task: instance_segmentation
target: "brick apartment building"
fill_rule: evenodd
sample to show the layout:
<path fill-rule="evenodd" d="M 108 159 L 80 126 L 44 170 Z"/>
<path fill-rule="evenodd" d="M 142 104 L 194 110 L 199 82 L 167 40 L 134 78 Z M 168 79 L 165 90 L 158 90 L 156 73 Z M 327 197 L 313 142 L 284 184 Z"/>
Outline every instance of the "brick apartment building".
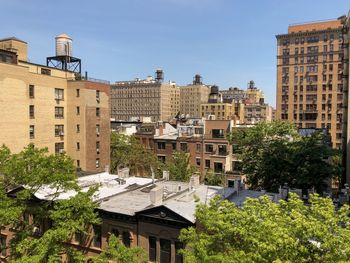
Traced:
<path fill-rule="evenodd" d="M 340 20 L 331 20 L 325 21 L 291 25 L 288 28 L 288 34 L 276 35 L 277 41 L 277 119 L 287 120 L 295 122 L 301 128 L 328 128 L 332 139 L 332 144 L 334 148 L 342 148 L 342 125 L 344 114 L 344 75 L 343 69 L 344 53 L 344 37 Z"/>
<path fill-rule="evenodd" d="M 237 156 L 234 146 L 230 144 L 226 138 L 227 134 L 232 131 L 234 124 L 233 120 L 207 120 L 199 119 L 191 119 L 185 122 L 181 122 L 177 124 L 176 128 L 168 123 L 159 122 L 157 123 L 143 123 L 135 134 L 145 146 L 156 154 L 159 160 L 165 163 L 172 161 L 172 154 L 177 151 L 189 153 L 190 159 L 190 164 L 198 168 L 201 175 L 201 180 L 204 180 L 207 170 L 211 170 L 218 174 L 226 174 L 226 184 L 231 186 L 234 180 L 242 179 L 241 167 L 241 163 Z"/>

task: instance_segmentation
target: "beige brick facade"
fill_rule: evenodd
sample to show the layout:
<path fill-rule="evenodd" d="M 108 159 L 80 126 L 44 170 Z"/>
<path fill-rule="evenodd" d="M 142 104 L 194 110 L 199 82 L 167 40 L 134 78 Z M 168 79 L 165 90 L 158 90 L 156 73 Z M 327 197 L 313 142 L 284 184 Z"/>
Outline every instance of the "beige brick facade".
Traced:
<path fill-rule="evenodd" d="M 180 110 L 181 114 L 190 115 L 190 117 L 201 117 L 200 110 L 200 106 L 202 103 L 206 103 L 208 100 L 209 95 L 210 91 L 210 87 L 206 85 L 201 84 L 198 84 L 194 85 L 180 86 Z"/>
<path fill-rule="evenodd" d="M 8 146 L 13 153 L 17 153 L 30 143 L 34 143 L 38 148 L 47 147 L 50 153 L 56 153 L 64 151 L 75 160 L 75 165 L 86 171 L 96 171 L 103 170 L 105 165 L 109 165 L 109 85 L 83 81 L 76 81 L 73 73 L 26 62 L 21 60 L 17 63 L 0 62 L 0 111 L 2 112 L 0 126 L 0 143 Z M 96 138 L 96 124 L 100 125 L 100 136 Z M 99 154 L 95 157 L 96 145 L 100 147 Z M 100 112 L 100 117 L 96 119 L 96 107 Z M 0 40 L 0 47 L 6 46 Z M 17 54 L 19 58 L 26 55 Z M 21 46 L 23 41 L 17 41 Z M 95 96 L 99 96 L 98 102 Z M 77 89 L 80 90 L 77 96 Z M 95 143 L 99 140 L 99 145 Z"/>
<path fill-rule="evenodd" d="M 141 119 L 144 117 L 151 117 L 151 121 L 160 121 L 158 120 L 168 121 L 178 113 L 179 109 L 179 103 L 180 95 L 179 90 L 175 83 L 165 83 L 156 81 L 150 78 L 145 80 L 125 81 L 116 83 L 111 85 L 111 117 L 117 120 L 129 120 L 133 118 Z"/>

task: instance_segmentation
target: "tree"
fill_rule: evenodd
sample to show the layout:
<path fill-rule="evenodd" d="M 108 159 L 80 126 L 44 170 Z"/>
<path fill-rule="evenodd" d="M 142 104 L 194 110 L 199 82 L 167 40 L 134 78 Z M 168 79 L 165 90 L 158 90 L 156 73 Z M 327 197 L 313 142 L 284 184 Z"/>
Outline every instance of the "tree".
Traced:
<path fill-rule="evenodd" d="M 311 195 L 307 206 L 294 194 L 290 194 L 288 201 L 271 202 L 268 196 L 264 196 L 259 199 L 247 199 L 242 208 L 228 201 L 217 198 L 212 199 L 209 206 L 202 204 L 198 205 L 196 212 L 197 228 L 192 227 L 181 231 L 180 239 L 188 245 L 182 252 L 187 262 L 191 263 L 260 262 L 348 262 L 350 258 L 350 208 L 346 205 L 336 211 L 331 198 L 320 198 L 317 194 Z"/>
<path fill-rule="evenodd" d="M 236 130 L 228 136 L 229 141 L 239 147 L 241 152 L 240 156 L 243 166 L 243 172 L 247 177 L 247 182 L 252 189 L 262 189 L 277 192 L 279 187 L 286 183 L 292 187 L 308 189 L 314 187 L 318 192 L 322 192 L 327 186 L 326 182 L 333 175 L 332 166 L 328 159 L 332 154 L 326 142 L 326 136 L 322 133 L 316 132 L 307 136 L 300 136 L 292 123 L 277 121 L 270 123 L 260 123 L 253 127 L 242 130 Z"/>
<path fill-rule="evenodd" d="M 131 136 L 115 133 L 117 132 L 111 132 L 111 149 L 110 153 L 111 163 L 111 173 L 118 173 L 118 168 L 123 167 L 129 167 L 132 173 L 136 173 L 140 170 L 145 171 L 150 174 L 152 166 L 155 171 L 160 165 L 154 153 L 145 148 L 139 140 L 135 136 Z"/>
<path fill-rule="evenodd" d="M 100 221 L 95 211 L 96 205 L 92 200 L 92 195 L 97 191 L 97 186 L 91 188 L 86 192 L 81 192 L 76 180 L 75 168 L 71 159 L 64 154 L 55 155 L 49 154 L 47 149 L 38 149 L 31 144 L 18 154 L 10 154 L 9 150 L 4 145 L 0 150 L 0 170 L 2 174 L 0 181 L 0 226 L 12 225 L 16 230 L 10 246 L 11 262 L 20 263 L 27 263 L 58 262 L 63 254 L 67 255 L 73 262 L 83 262 L 83 255 L 76 250 L 64 244 L 77 231 L 83 230 L 85 225 L 98 224 Z M 53 194 L 47 197 L 47 201 L 33 201 L 33 196 L 45 185 L 55 190 Z M 57 200 L 59 194 L 67 191 L 75 191 L 76 195 L 66 200 Z M 15 198 L 8 196 L 9 191 L 15 194 Z M 32 221 L 27 220 L 27 215 L 32 215 Z M 44 231 L 38 230 L 40 225 Z"/>
<path fill-rule="evenodd" d="M 102 252 L 100 255 L 91 258 L 93 263 L 107 263 L 111 262 L 126 263 L 142 263 L 147 262 L 147 260 L 145 255 L 145 251 L 141 248 L 137 247 L 131 248 L 126 247 L 125 245 L 120 242 L 119 238 L 114 236 L 115 235 L 111 235 L 109 239 L 108 246 L 107 250 Z"/>
<path fill-rule="evenodd" d="M 188 153 L 182 152 L 174 152 L 172 156 L 172 160 L 167 164 L 167 169 L 169 170 L 170 178 L 171 180 L 178 181 L 188 182 L 189 181 L 191 176 L 196 172 L 196 167 L 190 164 L 190 156 Z"/>
<path fill-rule="evenodd" d="M 217 186 L 224 186 L 225 179 L 224 174 L 215 174 L 213 170 L 209 169 L 206 173 L 205 177 L 204 182 L 206 185 Z"/>

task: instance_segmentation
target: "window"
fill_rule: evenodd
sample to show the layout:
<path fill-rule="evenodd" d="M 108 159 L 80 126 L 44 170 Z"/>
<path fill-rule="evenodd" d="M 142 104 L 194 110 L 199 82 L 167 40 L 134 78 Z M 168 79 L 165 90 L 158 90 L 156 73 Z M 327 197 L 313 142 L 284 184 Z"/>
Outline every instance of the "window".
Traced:
<path fill-rule="evenodd" d="M 101 246 L 101 226 L 99 225 L 93 225 L 94 236 L 93 237 L 93 246 L 96 247 L 100 248 Z"/>
<path fill-rule="evenodd" d="M 210 160 L 206 159 L 205 162 L 205 167 L 206 169 L 210 169 Z"/>
<path fill-rule="evenodd" d="M 64 100 L 64 90 L 62 89 L 55 88 L 55 100 Z"/>
<path fill-rule="evenodd" d="M 35 129 L 34 125 L 30 125 L 29 128 L 29 135 L 30 139 L 34 139 L 35 137 Z"/>
<path fill-rule="evenodd" d="M 98 90 L 96 90 L 96 100 L 99 104 L 100 100 L 100 91 Z"/>
<path fill-rule="evenodd" d="M 29 116 L 32 120 L 33 119 L 35 118 L 34 113 L 34 105 L 30 105 L 29 108 Z"/>
<path fill-rule="evenodd" d="M 46 75 L 51 75 L 51 70 L 49 69 L 41 68 L 41 74 Z"/>
<path fill-rule="evenodd" d="M 232 152 L 233 154 L 237 154 L 238 152 L 238 154 L 242 152 L 238 144 L 232 144 Z"/>
<path fill-rule="evenodd" d="M 210 153 L 214 152 L 213 151 L 213 145 L 211 144 L 205 144 L 205 152 Z"/>
<path fill-rule="evenodd" d="M 166 159 L 167 158 L 163 155 L 159 155 L 157 156 L 158 160 L 159 161 L 163 163 L 165 163 Z"/>
<path fill-rule="evenodd" d="M 97 107 L 96 110 L 96 117 L 100 117 L 100 108 Z"/>
<path fill-rule="evenodd" d="M 80 89 L 76 89 L 76 97 L 80 97 Z"/>
<path fill-rule="evenodd" d="M 228 155 L 227 154 L 227 146 L 225 145 L 218 145 L 218 154 L 222 156 Z"/>
<path fill-rule="evenodd" d="M 183 258 L 182 254 L 179 253 L 180 250 L 184 248 L 183 243 L 181 242 L 175 242 L 175 263 L 183 263 Z"/>
<path fill-rule="evenodd" d="M 78 152 L 80 149 L 80 142 L 76 142 L 76 148 Z"/>
<path fill-rule="evenodd" d="M 82 232 L 78 231 L 77 233 L 76 231 L 74 236 L 75 242 L 76 242 L 80 244 L 84 244 L 86 240 L 86 234 L 85 236 L 84 232 Z"/>
<path fill-rule="evenodd" d="M 80 107 L 78 105 L 76 108 L 76 115 L 80 115 Z"/>
<path fill-rule="evenodd" d="M 224 138 L 224 130 L 222 129 L 213 129 L 212 132 L 212 137 L 215 138 Z"/>
<path fill-rule="evenodd" d="M 149 261 L 156 261 L 156 256 L 157 252 L 156 245 L 156 237 L 150 236 L 149 236 Z"/>
<path fill-rule="evenodd" d="M 175 150 L 176 150 L 176 143 L 172 143 L 172 149 Z"/>
<path fill-rule="evenodd" d="M 100 159 L 98 158 L 96 158 L 96 168 L 99 168 L 100 166 Z"/>
<path fill-rule="evenodd" d="M 195 134 L 203 134 L 203 128 L 195 128 Z"/>
<path fill-rule="evenodd" d="M 56 154 L 63 153 L 64 151 L 64 143 L 62 142 L 58 143 L 55 143 L 55 152 Z"/>
<path fill-rule="evenodd" d="M 181 151 L 186 152 L 187 152 L 187 143 L 180 143 L 180 147 Z"/>
<path fill-rule="evenodd" d="M 34 98 L 34 85 L 29 85 L 29 96 L 30 98 Z"/>
<path fill-rule="evenodd" d="M 78 123 L 76 126 L 76 133 L 80 133 L 80 125 Z"/>
<path fill-rule="evenodd" d="M 196 152 L 200 152 L 201 150 L 201 144 L 197 143 L 196 146 Z"/>
<path fill-rule="evenodd" d="M 223 164 L 220 162 L 214 162 L 214 172 L 217 173 L 222 173 L 223 171 Z"/>
<path fill-rule="evenodd" d="M 160 239 L 160 262 L 165 263 L 170 263 L 171 261 L 171 241 L 166 239 Z"/>
<path fill-rule="evenodd" d="M 242 171 L 243 167 L 243 163 L 240 161 L 233 161 L 232 163 L 233 167 L 232 170 L 238 172 Z"/>
<path fill-rule="evenodd" d="M 62 107 L 55 107 L 55 118 L 63 118 L 64 116 L 64 108 Z"/>
<path fill-rule="evenodd" d="M 197 157 L 196 160 L 196 165 L 199 166 L 200 166 L 201 162 L 201 158 Z"/>
<path fill-rule="evenodd" d="M 60 136 L 64 136 L 64 125 L 55 125 L 55 135 L 56 137 Z"/>
<path fill-rule="evenodd" d="M 116 238 L 117 236 L 118 241 L 119 239 L 120 234 L 118 229 L 113 228 L 111 231 L 111 235 L 112 233 Z"/>
<path fill-rule="evenodd" d="M 80 160 L 76 160 L 77 167 L 80 168 Z"/>
<path fill-rule="evenodd" d="M 131 243 L 131 236 L 129 232 L 127 231 L 123 231 L 122 236 L 122 240 L 123 244 L 127 247 L 130 247 Z"/>
<path fill-rule="evenodd" d="M 98 124 L 96 124 L 96 135 L 99 136 L 100 134 L 100 125 Z"/>
<path fill-rule="evenodd" d="M 96 153 L 99 154 L 100 152 L 100 142 L 98 141 L 96 141 Z"/>
<path fill-rule="evenodd" d="M 6 257 L 6 236 L 0 235 L 0 256 L 5 257 Z"/>
<path fill-rule="evenodd" d="M 164 142 L 159 142 L 157 143 L 158 149 L 165 149 L 166 143 Z"/>

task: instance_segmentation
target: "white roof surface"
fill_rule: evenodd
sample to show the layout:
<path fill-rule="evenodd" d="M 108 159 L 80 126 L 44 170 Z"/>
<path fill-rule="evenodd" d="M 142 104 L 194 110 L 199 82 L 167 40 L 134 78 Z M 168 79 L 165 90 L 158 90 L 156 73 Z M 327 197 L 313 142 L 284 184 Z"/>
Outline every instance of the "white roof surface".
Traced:
<path fill-rule="evenodd" d="M 144 186 L 151 183 L 152 179 L 150 178 L 132 177 L 122 179 L 125 180 L 125 184 L 118 184 L 118 175 L 115 175 L 104 172 L 104 173 L 95 174 L 78 178 L 78 184 L 82 189 L 83 192 L 87 192 L 91 186 L 99 184 L 100 186 L 96 194 L 93 199 L 96 201 L 130 190 L 127 188 L 130 186 Z M 46 186 L 38 190 L 35 194 L 36 197 L 43 200 L 51 200 L 56 191 L 52 188 Z M 57 200 L 67 199 L 75 195 L 77 193 L 72 190 L 60 193 Z"/>

